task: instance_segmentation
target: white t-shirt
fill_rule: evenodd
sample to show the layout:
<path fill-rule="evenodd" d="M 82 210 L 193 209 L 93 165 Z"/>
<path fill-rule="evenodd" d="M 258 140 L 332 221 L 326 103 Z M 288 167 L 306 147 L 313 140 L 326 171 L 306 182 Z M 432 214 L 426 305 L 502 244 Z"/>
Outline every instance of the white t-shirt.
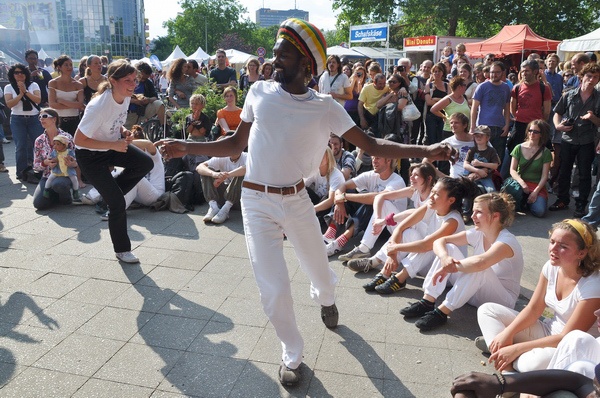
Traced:
<path fill-rule="evenodd" d="M 473 97 L 475 90 L 476 89 L 478 84 L 476 82 L 472 82 L 472 84 L 465 90 L 465 94 L 464 94 L 467 98 L 467 99 L 471 100 Z M 466 115 L 469 116 L 470 118 L 470 115 Z"/>
<path fill-rule="evenodd" d="M 154 188 L 163 193 L 165 192 L 165 177 L 164 164 L 160 153 L 157 149 L 154 155 L 147 152 L 146 151 L 147 155 L 151 157 L 153 161 L 153 167 L 149 173 L 145 177 L 150 183 Z"/>
<path fill-rule="evenodd" d="M 427 210 L 422 220 L 412 227 L 418 231 L 419 231 L 420 235 L 424 236 L 428 235 L 428 226 L 432 219 L 436 214 L 435 210 L 428 207 L 429 195 L 425 200 L 421 200 L 419 190 L 415 190 L 411 196 L 411 200 L 415 209 L 417 209 L 422 206 L 427 206 Z"/>
<path fill-rule="evenodd" d="M 560 334 L 573 313 L 576 307 L 579 302 L 587 299 L 600 298 L 600 273 L 596 272 L 589 276 L 580 278 L 573 290 L 568 296 L 559 301 L 556 295 L 556 286 L 559 269 L 561 267 L 551 265 L 549 261 L 543 265 L 542 273 L 548 281 L 545 296 L 545 300 L 546 306 L 553 310 L 555 314 L 553 318 L 544 320 L 552 335 Z M 596 337 L 599 335 L 597 326 L 595 325 L 587 332 Z"/>
<path fill-rule="evenodd" d="M 112 90 L 109 89 L 99 96 L 94 97 L 88 104 L 85 111 L 82 119 L 79 124 L 78 129 L 87 137 L 100 141 L 114 142 L 122 139 L 121 128 L 125 122 L 127 117 L 127 112 L 130 102 L 130 97 L 125 98 L 123 103 L 119 104 L 115 101 L 112 95 Z M 76 146 L 79 149 L 86 149 L 94 151 L 108 151 L 108 149 L 93 149 Z"/>
<path fill-rule="evenodd" d="M 11 110 L 11 114 L 16 115 L 36 115 L 40 112 L 32 105 L 32 111 L 23 111 L 23 102 L 19 101 Z M 5 94 L 11 94 L 13 99 L 17 97 L 18 95 L 10 84 L 7 84 L 4 89 Z M 26 90 L 33 95 L 36 91 L 40 91 L 38 84 L 33 81 Z"/>
<path fill-rule="evenodd" d="M 210 159 L 205 162 L 207 166 L 216 171 L 225 172 L 229 172 L 238 168 L 246 165 L 247 157 L 247 152 L 242 152 L 239 158 L 234 162 L 231 161 L 230 157 L 214 157 Z M 226 185 L 230 183 L 232 179 L 229 178 L 225 181 Z"/>
<path fill-rule="evenodd" d="M 325 71 L 321 76 L 319 80 L 319 92 L 323 94 L 327 94 L 331 93 L 342 94 L 344 93 L 344 89 L 350 87 L 351 83 L 347 75 L 343 73 L 341 73 L 335 76 L 331 77 L 328 71 Z M 336 99 L 336 101 L 343 105 L 345 104 L 346 100 Z"/>
<path fill-rule="evenodd" d="M 463 219 L 461 214 L 457 210 L 452 210 L 447 214 L 443 216 L 439 216 L 435 211 L 432 217 L 430 217 L 427 227 L 426 236 L 430 235 L 437 231 L 442 225 L 442 224 L 448 220 L 453 219 L 457 221 L 458 225 L 456 230 L 453 234 L 465 231 L 465 227 Z M 457 246 L 461 252 L 466 258 L 467 254 L 467 245 Z"/>
<path fill-rule="evenodd" d="M 319 166 L 323 157 L 323 149 L 327 146 L 330 133 L 341 136 L 356 125 L 343 107 L 330 96 L 321 94 L 309 89 L 308 93 L 301 95 L 290 94 L 282 89 L 279 83 L 272 81 L 257 81 L 251 87 L 247 95 L 241 115 L 242 121 L 252 123 L 249 136 L 246 181 L 273 186 L 293 186 L 303 178 L 311 175 Z"/>
<path fill-rule="evenodd" d="M 318 170 L 312 175 L 305 179 L 305 185 L 313 190 L 318 196 L 321 199 L 328 197 L 330 191 L 334 191 L 345 183 L 345 179 L 341 171 L 334 167 L 328 181 L 327 176 L 322 176 Z"/>
<path fill-rule="evenodd" d="M 464 175 L 464 161 L 466 158 L 468 150 L 475 145 L 474 140 L 466 141 L 459 141 L 454 135 L 443 140 L 442 139 L 442 143 L 447 143 L 457 150 L 459 156 L 456 162 L 450 166 L 450 177 L 457 178 Z"/>
<path fill-rule="evenodd" d="M 520 293 L 520 281 L 524 264 L 522 250 L 521 246 L 514 235 L 504 228 L 498 236 L 496 242 L 501 242 L 508 245 L 513 251 L 513 257 L 504 259 L 495 264 L 491 267 L 503 286 L 511 295 L 515 303 Z M 473 255 L 483 254 L 486 250 L 484 247 L 484 236 L 482 232 L 474 229 L 467 230 L 467 240 L 469 245 L 473 247 Z"/>
<path fill-rule="evenodd" d="M 398 174 L 393 173 L 385 180 L 381 179 L 380 175 L 372 170 L 371 171 L 365 172 L 352 179 L 352 180 L 356 185 L 357 192 L 371 192 L 394 191 L 405 187 L 404 181 Z M 397 208 L 399 212 L 407 209 L 407 198 L 399 198 L 390 202 Z"/>

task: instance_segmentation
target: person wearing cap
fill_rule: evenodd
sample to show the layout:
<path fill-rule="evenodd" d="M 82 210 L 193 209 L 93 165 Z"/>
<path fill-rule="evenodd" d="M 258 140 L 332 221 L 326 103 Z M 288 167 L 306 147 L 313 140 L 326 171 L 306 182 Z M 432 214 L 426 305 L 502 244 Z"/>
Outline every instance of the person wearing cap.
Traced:
<path fill-rule="evenodd" d="M 548 250 L 549 260 L 542 268 L 536 288 L 528 305 L 520 312 L 495 303 L 487 303 L 479 307 L 477 316 L 485 344 L 479 339 L 478 348 L 491 353 L 489 360 L 499 372 L 515 370 L 519 372 L 547 369 L 557 346 L 565 335 L 574 330 L 586 331 L 594 336 L 598 336 L 598 332 L 594 326 L 596 319 L 594 313 L 600 306 L 600 244 L 592 226 L 577 219 L 566 219 L 553 225 L 551 230 Z M 540 319 L 547 306 L 554 313 L 553 317 Z"/>
<path fill-rule="evenodd" d="M 310 23 L 299 19 L 291 18 L 281 24 L 274 47 L 274 81 L 256 81 L 248 92 L 241 116 L 242 121 L 233 136 L 218 141 L 201 143 L 175 140 L 162 140 L 156 143 L 167 160 L 187 154 L 204 154 L 212 156 L 233 156 L 248 146 L 246 172 L 241 199 L 244 229 L 250 259 L 258 286 L 263 307 L 282 345 L 282 362 L 279 369 L 279 381 L 284 385 L 293 386 L 300 382 L 304 343 L 298 328 L 294 312 L 290 280 L 283 250 L 285 235 L 293 247 L 301 267 L 311 282 L 310 295 L 321 307 L 321 317 L 327 328 L 336 328 L 338 321 L 338 312 L 335 302 L 335 288 L 337 277 L 329 265 L 319 223 L 303 180 L 318 169 L 331 132 L 366 150 L 370 155 L 391 158 L 416 157 L 451 158 L 456 153 L 448 146 L 439 144 L 434 146 L 408 146 L 368 137 L 353 121 L 341 105 L 331 97 L 307 88 L 306 84 L 313 75 L 319 75 L 324 69 L 326 57 L 325 40 L 320 30 Z"/>
<path fill-rule="evenodd" d="M 71 164 L 70 160 L 75 158 L 75 154 L 74 150 L 68 148 L 70 141 L 66 136 L 58 135 L 53 138 L 53 145 L 54 147 L 50 154 L 50 158 L 55 160 L 56 164 L 52 168 L 51 172 L 47 179 L 43 195 L 48 199 L 50 196 L 50 191 L 56 178 L 61 177 L 66 177 L 70 179 L 73 191 L 73 202 L 81 202 L 79 194 L 79 185 L 77 177 L 77 173 L 75 167 L 70 166 Z"/>
<path fill-rule="evenodd" d="M 490 128 L 484 125 L 480 125 L 472 132 L 474 137 L 475 145 L 468 150 L 466 158 L 464 162 L 465 175 L 479 186 L 486 192 L 494 192 L 496 189 L 491 177 L 493 171 L 497 169 L 500 164 L 500 160 L 496 151 L 489 143 L 491 132 Z"/>

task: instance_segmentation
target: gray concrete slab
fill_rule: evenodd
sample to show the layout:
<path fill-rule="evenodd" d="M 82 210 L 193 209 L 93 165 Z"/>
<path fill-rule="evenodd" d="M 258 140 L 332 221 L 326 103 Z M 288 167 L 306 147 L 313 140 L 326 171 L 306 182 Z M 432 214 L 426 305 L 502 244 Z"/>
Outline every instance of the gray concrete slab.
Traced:
<path fill-rule="evenodd" d="M 198 206 L 195 211 L 184 215 L 138 209 L 129 211 L 129 228 L 135 250 L 142 262 L 138 265 L 120 265 L 114 258 L 107 228 L 90 206 L 69 206 L 38 212 L 31 206 L 34 186 L 20 184 L 14 177 L 14 145 L 4 145 L 9 173 L 0 174 L 0 397 L 297 397 L 447 397 L 453 377 L 470 370 L 492 371 L 480 363 L 485 359 L 474 346 L 473 339 L 480 334 L 474 308 L 467 306 L 452 315 L 446 327 L 424 334 L 398 314 L 399 309 L 422 296 L 422 278 L 413 279 L 402 293 L 386 297 L 365 293 L 361 287 L 373 274 L 354 274 L 333 257 L 330 264 L 338 276 L 337 300 L 341 325 L 334 331 L 326 329 L 320 320 L 319 307 L 310 299 L 308 280 L 300 268 L 290 242 L 283 243 L 299 327 L 305 340 L 304 379 L 296 389 L 284 388 L 276 381 L 281 349 L 273 328 L 263 313 L 245 245 L 240 213 L 235 211 L 224 225 L 206 225 L 201 221 L 207 206 Z M 547 257 L 547 231 L 553 222 L 571 216 L 571 212 L 551 213 L 545 220 L 519 214 L 512 229 L 524 248 L 526 266 L 522 281 L 521 307 L 534 290 L 541 268 Z"/>

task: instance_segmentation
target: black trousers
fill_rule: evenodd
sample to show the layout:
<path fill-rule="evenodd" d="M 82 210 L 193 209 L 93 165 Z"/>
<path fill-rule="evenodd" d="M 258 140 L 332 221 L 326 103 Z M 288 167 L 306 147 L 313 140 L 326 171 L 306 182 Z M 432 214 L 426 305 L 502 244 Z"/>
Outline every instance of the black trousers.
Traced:
<path fill-rule="evenodd" d="M 591 189 L 591 177 L 592 165 L 595 155 L 595 146 L 593 142 L 588 144 L 580 145 L 573 145 L 563 140 L 561 143 L 561 160 L 558 179 L 558 191 L 557 198 L 568 205 L 570 201 L 570 196 L 569 192 L 571 184 L 571 178 L 573 165 L 577 160 L 577 168 L 579 175 L 579 196 L 576 200 L 577 204 L 586 206 Z"/>
<path fill-rule="evenodd" d="M 126 152 L 108 151 L 94 151 L 83 149 L 76 149 L 76 159 L 82 171 L 98 191 L 109 208 L 110 212 L 108 222 L 109 230 L 115 253 L 131 251 L 131 243 L 127 231 L 126 206 L 124 195 L 132 189 L 153 167 L 153 161 L 145 152 L 130 144 Z M 113 178 L 109 166 L 123 167 L 124 171 L 116 178 Z"/>

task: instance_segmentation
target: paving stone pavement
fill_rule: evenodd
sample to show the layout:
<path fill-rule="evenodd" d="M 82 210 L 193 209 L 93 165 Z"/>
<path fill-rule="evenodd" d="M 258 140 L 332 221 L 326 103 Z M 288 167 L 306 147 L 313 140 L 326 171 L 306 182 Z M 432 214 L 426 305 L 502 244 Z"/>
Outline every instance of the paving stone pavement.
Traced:
<path fill-rule="evenodd" d="M 452 378 L 469 370 L 492 371 L 472 342 L 479 333 L 475 308 L 468 306 L 453 314 L 445 328 L 424 334 L 400 316 L 398 310 L 422 296 L 422 279 L 412 280 L 402 293 L 385 297 L 365 293 L 361 285 L 374 274 L 354 274 L 333 257 L 331 264 L 340 279 L 336 293 L 341 322 L 336 330 L 329 330 L 321 323 L 319 306 L 309 298 L 309 281 L 300 269 L 292 247 L 287 241 L 284 249 L 292 285 L 297 320 L 305 341 L 303 380 L 297 388 L 283 388 L 277 381 L 281 347 L 262 309 L 246 251 L 240 213 L 234 210 L 229 221 L 219 226 L 201 222 L 207 206 L 198 206 L 194 212 L 183 215 L 142 209 L 128 210 L 129 233 L 140 265 L 122 265 L 115 260 L 106 224 L 90 206 L 65 206 L 39 212 L 32 208 L 33 185 L 19 183 L 14 174 L 14 145 L 4 145 L 9 173 L 0 173 L 0 397 L 374 397 L 448 397 Z M 547 231 L 551 223 L 572 214 L 563 211 L 542 220 L 520 215 L 511 229 L 524 247 L 526 268 L 522 279 L 521 307 L 533 291 L 542 265 L 547 259 Z"/>

